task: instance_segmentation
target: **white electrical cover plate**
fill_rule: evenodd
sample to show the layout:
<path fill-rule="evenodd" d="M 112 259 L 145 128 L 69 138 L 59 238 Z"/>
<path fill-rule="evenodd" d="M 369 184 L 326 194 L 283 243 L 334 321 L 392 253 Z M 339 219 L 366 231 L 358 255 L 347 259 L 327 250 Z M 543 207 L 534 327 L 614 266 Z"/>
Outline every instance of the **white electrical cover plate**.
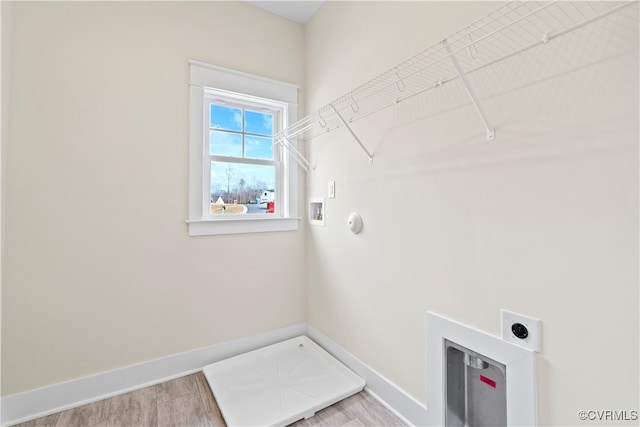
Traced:
<path fill-rule="evenodd" d="M 301 336 L 208 365 L 202 370 L 214 395 L 227 426 L 285 426 L 303 418 L 310 418 L 316 412 L 358 392 L 364 388 L 366 382 L 305 336 Z"/>
<path fill-rule="evenodd" d="M 328 184 L 328 193 L 327 197 L 331 199 L 335 198 L 335 181 L 329 181 Z"/>
<path fill-rule="evenodd" d="M 538 352 L 540 351 L 540 320 L 517 313 L 502 309 L 501 312 L 502 321 L 501 319 L 502 339 L 533 351 Z M 525 339 L 521 339 L 514 335 L 511 328 L 514 323 L 519 323 L 527 327 L 528 335 Z"/>

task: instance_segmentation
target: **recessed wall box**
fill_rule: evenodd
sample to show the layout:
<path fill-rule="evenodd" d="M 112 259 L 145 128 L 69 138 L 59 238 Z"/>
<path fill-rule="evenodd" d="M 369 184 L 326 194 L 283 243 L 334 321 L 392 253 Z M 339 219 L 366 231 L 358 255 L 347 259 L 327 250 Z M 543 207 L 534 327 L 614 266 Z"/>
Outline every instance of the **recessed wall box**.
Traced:
<path fill-rule="evenodd" d="M 308 205 L 308 214 L 309 224 L 316 225 L 325 226 L 325 205 L 324 198 L 310 198 Z"/>

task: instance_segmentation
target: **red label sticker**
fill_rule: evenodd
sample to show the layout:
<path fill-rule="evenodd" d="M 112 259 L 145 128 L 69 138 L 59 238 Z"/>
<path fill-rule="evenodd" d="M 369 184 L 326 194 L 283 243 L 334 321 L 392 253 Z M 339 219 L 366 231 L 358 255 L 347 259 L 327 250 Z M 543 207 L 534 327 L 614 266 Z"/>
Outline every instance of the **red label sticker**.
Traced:
<path fill-rule="evenodd" d="M 489 385 L 494 388 L 496 388 L 496 382 L 482 375 L 480 375 L 480 380 L 485 383 Z"/>

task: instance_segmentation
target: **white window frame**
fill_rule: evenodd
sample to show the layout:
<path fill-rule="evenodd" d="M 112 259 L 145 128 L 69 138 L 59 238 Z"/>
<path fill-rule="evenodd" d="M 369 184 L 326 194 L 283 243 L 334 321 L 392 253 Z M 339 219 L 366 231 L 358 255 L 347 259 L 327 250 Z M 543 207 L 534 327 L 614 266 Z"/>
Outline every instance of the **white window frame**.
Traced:
<path fill-rule="evenodd" d="M 274 158 L 276 166 L 276 210 L 275 214 L 253 215 L 210 215 L 210 170 L 212 157 L 209 153 L 208 140 L 209 127 L 208 122 L 208 105 L 214 99 L 226 96 L 230 99 L 268 104 L 282 111 L 282 127 L 297 120 L 297 86 L 195 61 L 189 61 L 190 71 L 190 110 L 189 137 L 190 153 L 189 176 L 189 217 L 187 221 L 190 236 L 283 231 L 297 230 L 299 225 L 297 187 L 298 176 L 297 166 L 287 151 L 280 146 L 274 146 Z M 251 163 L 251 159 L 235 159 L 243 163 Z M 274 126 L 274 131 L 280 130 Z"/>

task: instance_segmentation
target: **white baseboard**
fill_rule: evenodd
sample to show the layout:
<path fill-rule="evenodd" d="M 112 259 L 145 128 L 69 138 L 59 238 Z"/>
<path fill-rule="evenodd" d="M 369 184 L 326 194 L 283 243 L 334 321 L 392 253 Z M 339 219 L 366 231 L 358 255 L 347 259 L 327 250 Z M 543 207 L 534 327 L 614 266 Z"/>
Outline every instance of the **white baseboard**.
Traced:
<path fill-rule="evenodd" d="M 306 335 L 365 380 L 367 384 L 366 390 L 407 424 L 418 426 L 426 425 L 426 407 L 322 333 L 308 324 L 302 323 L 261 334 L 238 339 L 105 372 L 1 398 L 2 417 L 0 425 L 11 425 L 23 422 L 107 398 L 200 371 L 205 366 L 214 362 L 301 335 Z"/>

